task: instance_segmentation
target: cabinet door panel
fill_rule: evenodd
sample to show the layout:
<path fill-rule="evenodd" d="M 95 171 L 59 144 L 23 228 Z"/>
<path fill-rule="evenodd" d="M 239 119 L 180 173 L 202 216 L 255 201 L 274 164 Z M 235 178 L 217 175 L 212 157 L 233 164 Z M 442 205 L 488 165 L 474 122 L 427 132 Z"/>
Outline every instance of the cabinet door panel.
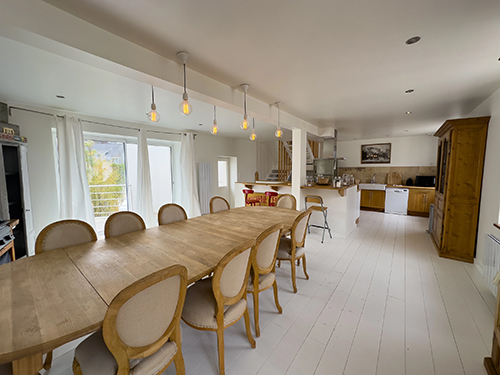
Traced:
<path fill-rule="evenodd" d="M 385 191 L 372 191 L 372 198 L 371 207 L 376 208 L 380 208 L 384 209 L 385 207 Z"/>
<path fill-rule="evenodd" d="M 372 192 L 367 190 L 362 190 L 361 193 L 361 201 L 360 206 L 363 207 L 370 207 L 371 201 L 371 196 L 370 192 Z"/>

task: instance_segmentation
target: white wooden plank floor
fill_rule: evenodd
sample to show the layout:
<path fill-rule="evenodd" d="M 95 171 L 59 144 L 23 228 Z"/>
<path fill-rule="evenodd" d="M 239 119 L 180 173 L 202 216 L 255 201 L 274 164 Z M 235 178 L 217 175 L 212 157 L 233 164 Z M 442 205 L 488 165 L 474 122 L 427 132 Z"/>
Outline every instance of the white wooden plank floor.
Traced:
<path fill-rule="evenodd" d="M 249 375 L 311 374 L 382 375 L 422 374 L 451 375 L 484 375 L 483 358 L 490 355 L 495 301 L 474 265 L 439 258 L 426 231 L 428 219 L 368 212 L 362 212 L 359 227 L 346 239 L 328 238 L 321 244 L 321 230 L 313 229 L 307 240 L 307 263 L 310 280 L 305 281 L 301 266 L 298 270 L 298 294 L 292 294 L 289 263 L 284 263 L 277 273 L 283 315 L 278 314 L 273 302 L 272 289 L 261 294 L 261 337 L 257 339 L 257 349 L 251 349 L 245 335 L 243 320 L 226 330 L 226 370 L 228 374 Z M 183 351 L 187 374 L 217 374 L 216 336 L 212 333 L 197 331 L 183 324 Z M 71 366 L 75 342 L 56 350 L 53 368 L 44 373 L 48 375 L 72 374 Z M 163 375 L 175 374 L 175 368 L 172 364 Z M 250 313 L 253 320 L 253 307 L 250 299 Z"/>

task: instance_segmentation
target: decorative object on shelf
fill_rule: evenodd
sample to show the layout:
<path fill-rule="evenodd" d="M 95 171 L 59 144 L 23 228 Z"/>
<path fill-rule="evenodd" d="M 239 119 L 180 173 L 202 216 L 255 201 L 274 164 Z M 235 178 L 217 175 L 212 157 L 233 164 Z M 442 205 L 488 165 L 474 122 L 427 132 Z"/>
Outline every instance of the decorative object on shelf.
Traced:
<path fill-rule="evenodd" d="M 179 107 L 181 113 L 186 116 L 190 115 L 192 111 L 192 107 L 190 103 L 188 101 L 188 95 L 186 89 L 186 63 L 190 55 L 186 52 L 182 51 L 177 53 L 177 56 L 181 61 L 183 65 L 183 85 L 184 91 L 182 96 L 183 100 L 180 104 Z"/>
<path fill-rule="evenodd" d="M 277 118 L 277 129 L 275 133 L 275 135 L 277 138 L 281 138 L 282 136 L 282 131 L 280 128 L 280 109 L 279 109 L 281 102 L 276 102 L 275 105 L 277 108 L 277 113 L 278 111 Z"/>
<path fill-rule="evenodd" d="M 249 86 L 248 84 L 243 84 L 241 85 L 240 86 L 244 93 L 244 118 L 240 125 L 241 129 L 246 130 L 247 130 L 249 126 L 247 118 L 247 93 Z M 255 139 L 250 138 L 253 140 Z"/>
<path fill-rule="evenodd" d="M 10 134 L 0 133 L 0 140 L 4 140 L 8 141 L 17 142 L 27 143 L 27 138 L 23 136 L 15 135 Z"/>
<path fill-rule="evenodd" d="M 147 116 L 149 120 L 156 123 L 157 122 L 160 120 L 160 116 L 158 112 L 156 110 L 156 105 L 154 99 L 154 88 L 155 87 L 151 86 L 152 90 L 152 98 L 151 111 L 147 113 Z"/>
<path fill-rule="evenodd" d="M 6 103 L 1 103 L 0 101 L 0 122 L 7 123 L 8 123 L 8 107 Z"/>
<path fill-rule="evenodd" d="M 255 133 L 255 122 L 253 117 L 252 122 L 252 133 L 249 138 L 251 139 L 249 140 L 255 141 L 257 137 Z"/>
<path fill-rule="evenodd" d="M 369 164 L 390 163 L 391 155 L 391 143 L 385 143 L 381 144 L 377 144 L 361 145 L 361 164 Z"/>
<path fill-rule="evenodd" d="M 216 106 L 214 106 L 214 116 L 213 125 L 211 129 L 211 134 L 216 135 L 218 134 L 218 129 L 216 117 Z"/>

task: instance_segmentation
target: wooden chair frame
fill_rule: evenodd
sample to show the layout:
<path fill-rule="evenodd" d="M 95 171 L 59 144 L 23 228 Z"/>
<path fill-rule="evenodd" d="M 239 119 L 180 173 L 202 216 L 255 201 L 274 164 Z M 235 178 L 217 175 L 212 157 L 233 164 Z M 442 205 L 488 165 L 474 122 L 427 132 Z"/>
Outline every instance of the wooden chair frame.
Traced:
<path fill-rule="evenodd" d="M 316 225 L 314 224 L 308 225 L 308 232 L 310 232 L 309 227 L 311 226 L 324 229 L 323 230 L 321 244 L 322 242 L 323 244 L 324 240 L 325 229 L 328 230 L 330 238 L 332 238 L 331 231 L 327 219 L 327 209 L 328 208 L 323 205 L 323 200 L 321 196 L 311 195 L 309 195 L 305 196 L 305 206 L 306 210 L 308 209 L 307 204 L 308 202 L 315 203 L 319 204 L 321 206 L 310 206 L 311 209 L 315 211 L 322 212 L 324 218 L 324 222 L 323 226 Z"/>
<path fill-rule="evenodd" d="M 93 241 L 97 241 L 97 236 L 94 229 L 91 225 L 86 222 L 80 220 L 72 219 L 68 219 L 66 220 L 62 220 L 52 223 L 48 225 L 44 228 L 42 230 L 38 235 L 35 244 L 35 254 L 39 254 L 44 251 L 43 247 L 43 243 L 45 238 L 55 227 L 72 223 L 73 224 L 81 225 L 83 227 L 90 233 Z"/>
<path fill-rule="evenodd" d="M 278 204 L 281 199 L 286 197 L 290 197 L 293 198 L 293 201 L 295 205 L 294 209 L 296 210 L 297 205 L 297 201 L 294 195 L 290 194 L 282 194 L 281 196 L 280 194 L 276 202 L 276 207 L 278 207 Z"/>
<path fill-rule="evenodd" d="M 142 217 L 138 214 L 132 211 L 118 211 L 109 216 L 106 221 L 104 230 L 105 238 L 110 238 L 110 229 L 111 223 L 117 216 L 126 214 L 129 215 L 134 216 L 139 219 L 142 225 L 142 230 L 146 229 L 146 226 L 144 221 Z"/>
<path fill-rule="evenodd" d="M 103 337 L 106 345 L 118 364 L 118 369 L 116 375 L 128 375 L 130 371 L 130 360 L 142 358 L 152 355 L 162 347 L 169 340 L 175 342 L 177 346 L 177 352 L 164 368 L 157 373 L 162 374 L 168 366 L 174 361 L 177 375 L 185 374 L 185 367 L 181 349 L 181 340 L 180 319 L 186 295 L 187 287 L 187 270 L 184 266 L 178 265 L 174 265 L 151 274 L 135 282 L 124 289 L 113 299 L 109 306 L 103 321 Z M 116 328 L 116 320 L 119 310 L 128 300 L 149 287 L 176 275 L 180 276 L 180 287 L 179 296 L 176 309 L 171 322 L 167 329 L 158 340 L 149 345 L 141 347 L 131 347 L 125 344 L 120 338 Z M 83 375 L 79 364 L 75 357 L 73 364 L 73 371 L 75 375 Z"/>
<path fill-rule="evenodd" d="M 255 328 L 256 332 L 256 337 L 260 337 L 259 314 L 259 293 L 270 288 L 272 285 L 274 292 L 275 303 L 280 315 L 282 312 L 282 308 L 279 303 L 278 296 L 278 290 L 276 277 L 273 284 L 263 289 L 259 289 L 259 275 L 266 275 L 270 273 L 275 273 L 275 269 L 277 254 L 281 237 L 283 232 L 283 224 L 277 224 L 270 227 L 260 234 L 252 250 L 251 259 L 250 258 L 252 269 L 251 276 L 253 287 L 253 291 L 247 291 L 247 293 L 253 295 Z M 259 268 L 257 261 L 257 256 L 260 245 L 266 238 L 277 231 L 279 231 L 278 237 L 274 253 L 274 255 L 269 267 L 265 268 Z"/>
<path fill-rule="evenodd" d="M 72 224 L 80 225 L 90 233 L 93 241 L 97 241 L 97 237 L 96 233 L 94 229 L 91 225 L 86 222 L 80 220 L 72 219 L 68 219 L 66 220 L 61 220 L 50 224 L 45 227 L 38 235 L 35 244 L 35 254 L 40 254 L 44 251 L 43 244 L 45 238 L 55 227 L 63 225 Z M 43 367 L 45 370 L 49 370 L 51 368 L 53 357 L 53 350 L 47 353 Z M 51 250 L 44 250 L 47 251 Z"/>
<path fill-rule="evenodd" d="M 163 212 L 167 209 L 171 207 L 175 207 L 181 211 L 182 211 L 184 215 L 184 219 L 187 219 L 187 215 L 183 207 L 177 204 L 173 203 L 169 203 L 162 206 L 160 208 L 158 212 L 158 224 L 160 225 L 164 225 L 172 222 L 174 221 L 171 221 L 166 223 L 162 222 L 162 218 Z M 178 221 L 180 220 L 175 220 Z"/>
<path fill-rule="evenodd" d="M 223 200 L 226 203 L 228 211 L 230 208 L 230 206 L 228 202 L 225 198 L 219 196 L 215 196 L 213 197 L 212 197 L 209 204 L 210 204 L 210 213 L 216 213 L 213 210 L 213 201 L 217 199 Z M 220 212 L 222 211 L 218 211 L 216 212 Z"/>
<path fill-rule="evenodd" d="M 287 261 L 291 262 L 291 273 L 293 289 L 294 293 L 297 293 L 296 280 L 296 275 L 295 262 L 302 260 L 303 266 L 303 270 L 307 280 L 309 280 L 309 276 L 306 270 L 306 262 L 305 251 L 300 257 L 296 257 L 296 248 L 305 246 L 306 235 L 310 216 L 312 212 L 312 208 L 309 209 L 300 214 L 295 220 L 292 226 L 291 231 L 291 252 L 290 250 L 291 259 L 277 257 L 277 259 L 281 264 L 281 261 Z M 301 242 L 297 242 L 295 234 L 298 224 L 305 216 L 309 216 L 308 217 L 304 231 L 303 237 Z"/>
<path fill-rule="evenodd" d="M 250 240 L 236 247 L 228 253 L 220 260 L 215 269 L 212 278 L 212 290 L 216 301 L 216 305 L 215 309 L 216 313 L 217 328 L 204 328 L 193 325 L 183 319 L 185 323 L 197 330 L 210 331 L 215 331 L 217 334 L 219 371 L 220 375 L 225 375 L 224 344 L 224 330 L 237 322 L 241 317 L 230 324 L 224 327 L 224 305 L 234 305 L 242 299 L 246 299 L 246 294 L 251 264 L 250 260 L 252 256 L 253 247 L 255 240 Z M 244 282 L 239 292 L 233 297 L 229 298 L 224 296 L 220 289 L 220 282 L 225 266 L 238 255 L 249 249 L 252 248 L 245 274 Z M 256 348 L 256 343 L 251 333 L 250 322 L 250 318 L 247 304 L 243 315 L 244 317 L 247 336 L 252 348 Z"/>

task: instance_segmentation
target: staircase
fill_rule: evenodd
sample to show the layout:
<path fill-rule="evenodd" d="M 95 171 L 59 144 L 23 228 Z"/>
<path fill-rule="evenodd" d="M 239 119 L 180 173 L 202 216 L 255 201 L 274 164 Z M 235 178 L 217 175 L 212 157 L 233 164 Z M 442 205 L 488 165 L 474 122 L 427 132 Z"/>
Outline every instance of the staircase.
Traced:
<path fill-rule="evenodd" d="M 292 141 L 284 141 L 280 140 L 279 143 L 278 164 L 278 168 L 273 168 L 269 173 L 266 179 L 268 181 L 291 181 L 292 165 L 292 154 L 293 152 Z M 314 148 L 317 149 L 317 143 L 308 141 L 306 144 L 306 163 L 307 169 L 312 169 L 314 159 L 315 159 L 314 153 L 311 147 L 311 143 L 313 143 Z"/>

